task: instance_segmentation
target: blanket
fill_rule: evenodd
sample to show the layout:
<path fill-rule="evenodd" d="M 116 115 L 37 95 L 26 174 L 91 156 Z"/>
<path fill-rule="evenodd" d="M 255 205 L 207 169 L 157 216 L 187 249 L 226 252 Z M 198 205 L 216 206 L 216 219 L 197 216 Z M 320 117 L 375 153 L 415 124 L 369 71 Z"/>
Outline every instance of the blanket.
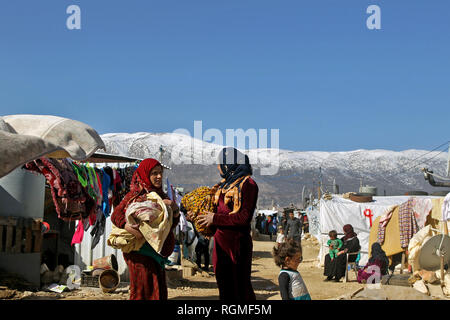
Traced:
<path fill-rule="evenodd" d="M 44 156 L 51 158 L 70 158 L 80 161 L 87 159 L 98 149 L 105 149 L 104 143 L 96 131 L 89 126 L 81 122 L 61 117 L 42 115 L 9 115 L 0 117 L 0 177 L 4 176 L 16 168 L 28 162 Z"/>
<path fill-rule="evenodd" d="M 124 229 L 120 229 L 113 225 L 107 243 L 111 247 L 122 250 L 125 254 L 133 251 L 138 251 L 147 241 L 157 253 L 160 253 L 164 243 L 170 231 L 172 222 L 172 208 L 166 206 L 160 196 L 156 192 L 152 192 L 147 195 L 147 201 L 139 202 L 135 202 L 129 205 L 126 211 L 126 217 L 129 224 L 133 225 L 138 224 L 140 232 L 144 235 L 144 239 L 136 239 L 135 236 Z"/>

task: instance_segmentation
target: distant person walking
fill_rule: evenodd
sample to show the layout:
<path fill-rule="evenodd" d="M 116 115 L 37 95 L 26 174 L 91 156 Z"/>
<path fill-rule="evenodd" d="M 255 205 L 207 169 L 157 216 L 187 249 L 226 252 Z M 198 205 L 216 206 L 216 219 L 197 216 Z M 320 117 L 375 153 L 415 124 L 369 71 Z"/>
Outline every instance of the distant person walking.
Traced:
<path fill-rule="evenodd" d="M 302 227 L 302 222 L 300 219 L 296 218 L 293 212 L 289 212 L 289 218 L 286 223 L 285 235 L 287 240 L 292 240 L 300 244 L 301 243 Z"/>
<path fill-rule="evenodd" d="M 281 226 L 283 229 L 284 233 L 286 233 L 286 227 L 288 218 L 286 212 L 284 212 L 280 221 Z"/>
<path fill-rule="evenodd" d="M 270 238 L 271 242 L 272 240 L 273 228 L 273 222 L 272 217 L 270 214 L 267 218 L 266 225 L 266 234 L 268 234 Z"/>

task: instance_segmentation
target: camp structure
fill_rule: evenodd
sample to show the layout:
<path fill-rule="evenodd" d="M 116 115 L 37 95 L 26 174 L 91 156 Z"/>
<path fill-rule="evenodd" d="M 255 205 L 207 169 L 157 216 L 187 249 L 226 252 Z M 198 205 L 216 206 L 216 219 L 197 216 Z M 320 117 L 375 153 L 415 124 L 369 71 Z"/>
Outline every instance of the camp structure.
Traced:
<path fill-rule="evenodd" d="M 384 240 L 382 247 L 389 257 L 406 252 L 407 248 L 407 244 L 401 244 L 400 235 L 399 206 L 414 198 L 421 199 L 430 199 L 434 210 L 430 211 L 426 219 L 425 225 L 431 224 L 436 228 L 440 227 L 439 222 L 443 197 L 431 196 L 373 196 L 370 202 L 359 202 L 351 200 L 340 195 L 333 195 L 327 200 L 322 198 L 317 208 L 308 208 L 307 213 L 312 225 L 312 233 L 318 238 L 321 245 L 319 256 L 319 266 L 323 266 L 324 262 L 324 258 L 328 251 L 327 243 L 329 231 L 336 230 L 341 237 L 343 234 L 343 226 L 347 224 L 351 224 L 360 242 L 361 247 L 359 265 L 365 265 L 369 257 L 371 244 L 378 240 L 378 230 L 380 218 L 386 215 L 391 211 L 392 214 L 386 226 Z"/>
<path fill-rule="evenodd" d="M 106 148 L 96 130 L 81 122 L 61 117 L 41 115 L 9 115 L 0 117 L 0 269 L 17 274 L 35 286 L 40 286 L 40 270 L 45 226 L 44 228 L 45 177 L 20 168 L 26 163 L 42 157 L 61 158 L 66 157 L 78 160 L 84 160 L 93 155 L 97 150 Z"/>

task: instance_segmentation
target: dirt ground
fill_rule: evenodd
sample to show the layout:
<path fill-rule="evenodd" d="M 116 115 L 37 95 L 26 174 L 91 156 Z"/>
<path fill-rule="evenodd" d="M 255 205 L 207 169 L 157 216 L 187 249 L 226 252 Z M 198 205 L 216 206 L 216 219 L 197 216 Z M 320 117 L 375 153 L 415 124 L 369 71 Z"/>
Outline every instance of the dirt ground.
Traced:
<path fill-rule="evenodd" d="M 302 240 L 303 252 L 303 260 L 298 269 L 306 284 L 313 300 L 336 299 L 341 296 L 350 294 L 364 286 L 357 283 L 354 274 L 350 275 L 350 282 L 344 283 L 324 282 L 323 268 L 318 268 L 316 259 L 320 248 L 314 238 Z M 252 283 L 258 300 L 281 300 L 277 280 L 280 268 L 274 264 L 271 251 L 276 242 L 269 240 L 268 236 L 260 235 L 258 240 L 254 240 L 254 246 L 252 272 Z M 40 291 L 36 292 L 16 290 L 10 290 L 6 287 L 0 288 L 0 299 L 8 299 L 15 300 L 19 299 L 44 300 L 48 299 L 75 300 L 125 300 L 129 298 L 128 283 L 122 283 L 114 293 L 104 293 L 98 288 L 89 288 L 85 287 L 69 292 L 57 293 Z M 198 272 L 191 276 L 179 279 L 171 277 L 168 280 L 168 293 L 169 299 L 178 300 L 219 300 L 219 295 L 214 275 L 212 272 Z"/>
<path fill-rule="evenodd" d="M 346 283 L 340 282 L 324 282 L 323 269 L 317 267 L 317 258 L 319 251 L 318 243 L 312 239 L 302 240 L 303 254 L 303 260 L 298 269 L 302 276 L 313 299 L 321 300 L 326 299 L 334 299 L 346 294 L 350 294 L 363 287 L 363 285 L 356 282 L 356 278 L 354 274 L 350 276 L 350 280 L 355 280 Z M 255 293 L 258 300 L 281 300 L 278 285 L 278 276 L 280 269 L 274 262 L 271 251 L 276 242 L 270 241 L 268 236 L 262 235 L 259 240 L 254 240 L 253 246 L 252 282 Z M 187 279 L 178 280 L 173 282 L 181 286 L 174 286 L 169 283 L 169 299 L 219 299 L 218 292 L 214 276 L 207 277 L 200 275 L 195 275 Z"/>

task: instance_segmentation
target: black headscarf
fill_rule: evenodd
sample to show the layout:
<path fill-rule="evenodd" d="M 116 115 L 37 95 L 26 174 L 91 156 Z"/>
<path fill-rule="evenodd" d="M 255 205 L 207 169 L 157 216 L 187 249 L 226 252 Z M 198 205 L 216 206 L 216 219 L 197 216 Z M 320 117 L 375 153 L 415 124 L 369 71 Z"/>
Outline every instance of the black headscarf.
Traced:
<path fill-rule="evenodd" d="M 377 260 L 381 263 L 382 263 L 381 270 L 382 274 L 386 274 L 387 269 L 389 265 L 389 261 L 387 257 L 380 244 L 381 243 L 376 242 L 372 244 L 371 251 L 371 256 L 368 262 L 371 263 L 375 263 L 376 259 Z"/>
<path fill-rule="evenodd" d="M 252 175 L 252 168 L 248 156 L 242 153 L 236 149 L 231 147 L 223 148 L 218 157 L 218 161 L 222 172 L 221 176 L 225 180 L 220 184 L 220 188 L 226 188 L 235 181 L 240 178 L 244 176 Z"/>

